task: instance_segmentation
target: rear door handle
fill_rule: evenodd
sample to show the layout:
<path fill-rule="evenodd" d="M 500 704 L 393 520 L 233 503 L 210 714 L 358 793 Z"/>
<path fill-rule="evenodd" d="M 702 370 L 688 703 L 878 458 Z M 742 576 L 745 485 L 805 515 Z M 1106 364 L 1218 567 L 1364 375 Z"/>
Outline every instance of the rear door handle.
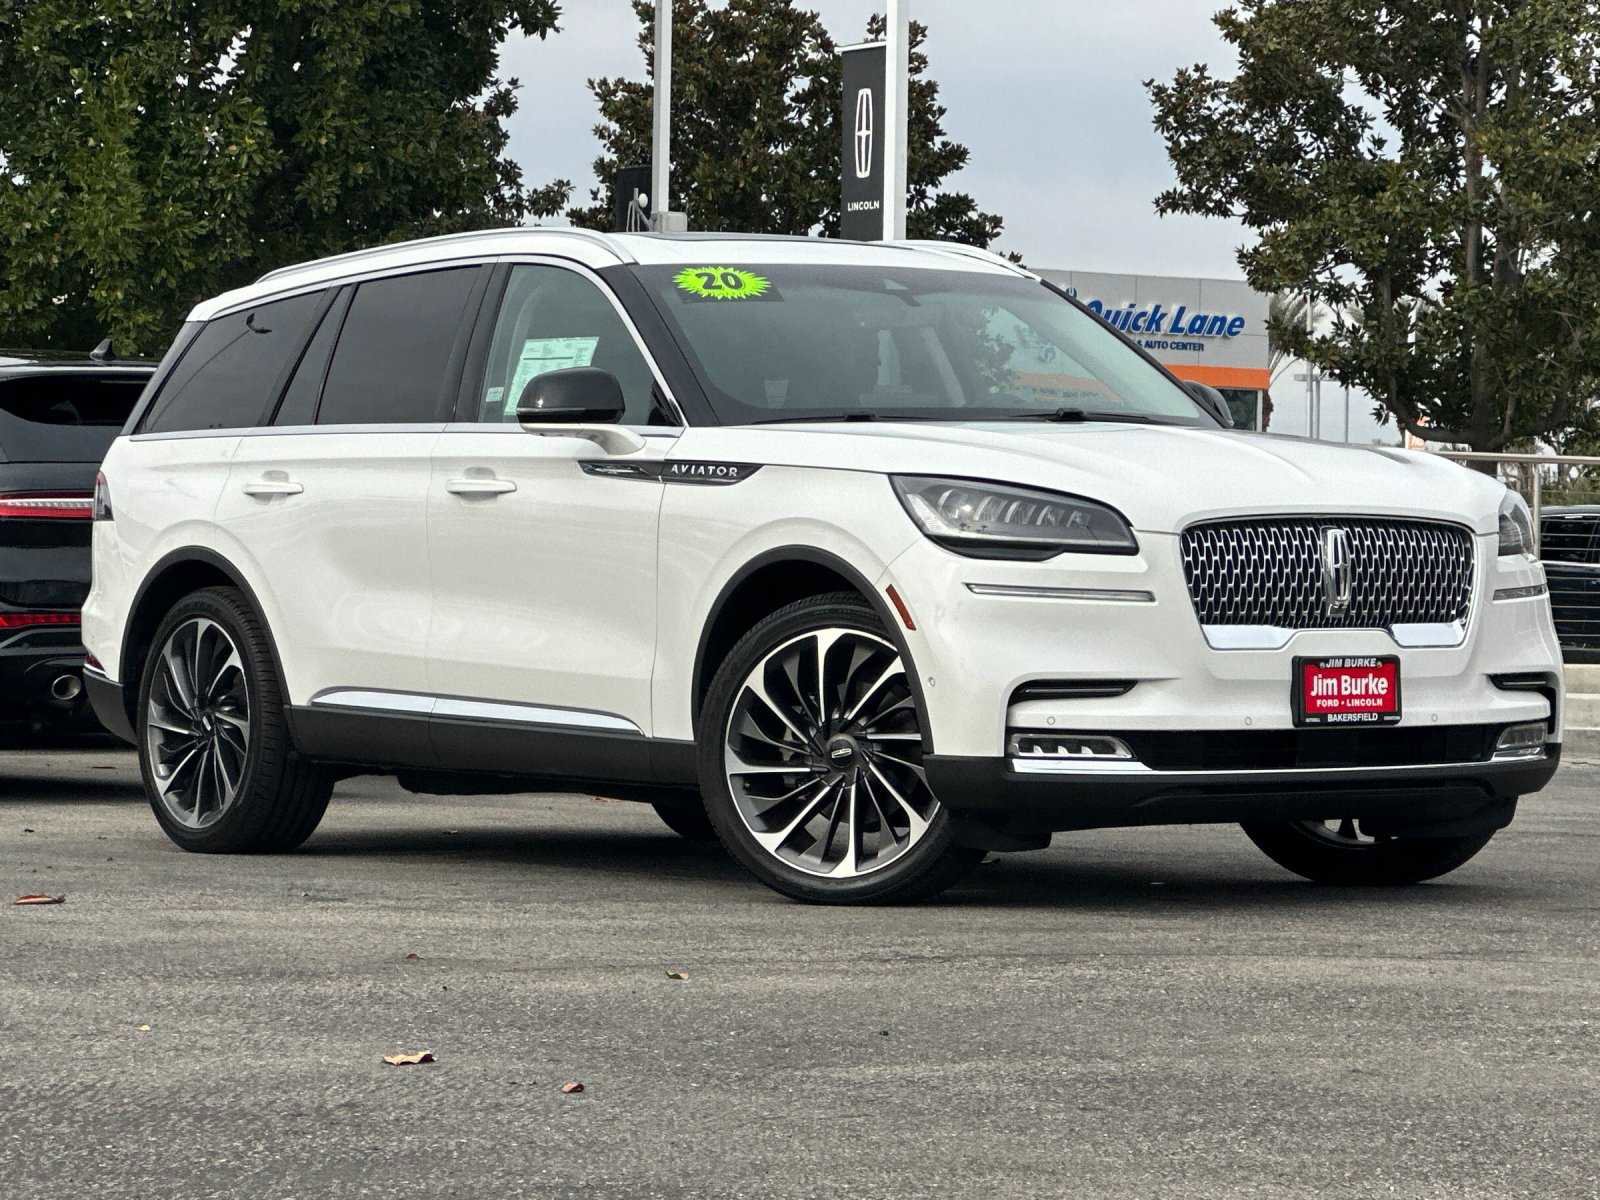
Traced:
<path fill-rule="evenodd" d="M 245 494 L 255 497 L 289 496 L 302 494 L 304 489 L 301 484 L 288 480 L 269 479 L 250 482 L 244 485 L 243 490 Z"/>
<path fill-rule="evenodd" d="M 446 482 L 446 489 L 450 494 L 469 497 L 480 496 L 494 496 L 517 491 L 517 485 L 514 481 L 489 477 L 452 478 Z"/>

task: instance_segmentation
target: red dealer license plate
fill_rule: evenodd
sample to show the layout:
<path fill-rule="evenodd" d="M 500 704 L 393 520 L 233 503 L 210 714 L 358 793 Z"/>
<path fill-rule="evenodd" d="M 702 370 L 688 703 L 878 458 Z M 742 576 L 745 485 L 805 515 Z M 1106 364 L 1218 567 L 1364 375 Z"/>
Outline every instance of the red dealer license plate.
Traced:
<path fill-rule="evenodd" d="M 1398 723 L 1401 718 L 1399 660 L 1392 656 L 1355 656 L 1319 658 L 1297 657 L 1294 661 L 1295 676 L 1292 697 L 1295 724 L 1300 726 L 1381 725 Z"/>

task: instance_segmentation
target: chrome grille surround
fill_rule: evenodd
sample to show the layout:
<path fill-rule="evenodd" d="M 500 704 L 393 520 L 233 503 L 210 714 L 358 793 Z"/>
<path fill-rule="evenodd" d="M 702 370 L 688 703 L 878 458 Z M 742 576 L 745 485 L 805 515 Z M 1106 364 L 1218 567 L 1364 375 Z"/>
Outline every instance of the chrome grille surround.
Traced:
<path fill-rule="evenodd" d="M 1191 601 L 1209 644 L 1218 649 L 1282 647 L 1297 631 L 1336 629 L 1382 629 L 1401 646 L 1451 646 L 1463 641 L 1471 610 L 1475 550 L 1473 533 L 1465 527 L 1440 521 L 1362 516 L 1286 516 L 1224 519 L 1193 524 L 1180 534 L 1180 554 Z M 1347 531 L 1352 573 L 1349 609 L 1335 613 L 1324 591 L 1322 554 L 1323 532 L 1333 527 Z"/>

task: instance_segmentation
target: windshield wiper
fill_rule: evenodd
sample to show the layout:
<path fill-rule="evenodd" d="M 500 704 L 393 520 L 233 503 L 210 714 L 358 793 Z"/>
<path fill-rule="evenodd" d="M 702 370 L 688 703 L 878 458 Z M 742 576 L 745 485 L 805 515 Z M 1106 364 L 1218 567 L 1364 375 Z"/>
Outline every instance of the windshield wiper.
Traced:
<path fill-rule="evenodd" d="M 754 425 L 785 423 L 865 422 L 879 420 L 879 414 L 865 410 L 855 410 L 849 412 L 797 415 L 768 418 L 747 423 Z"/>
<path fill-rule="evenodd" d="M 1089 422 L 1157 424 L 1169 423 L 1144 414 L 1085 410 L 1080 408 L 1059 408 L 1054 410 L 1029 413 L 1013 413 L 988 419 L 1010 421 L 1037 421 L 1055 423 L 1082 423 Z"/>

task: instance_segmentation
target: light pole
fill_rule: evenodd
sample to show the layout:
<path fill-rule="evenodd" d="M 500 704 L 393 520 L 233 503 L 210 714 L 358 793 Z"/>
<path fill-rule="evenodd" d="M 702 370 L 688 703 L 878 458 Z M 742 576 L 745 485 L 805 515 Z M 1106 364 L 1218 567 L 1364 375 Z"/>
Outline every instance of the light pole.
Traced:
<path fill-rule="evenodd" d="M 657 220 L 669 208 L 672 38 L 672 0 L 657 0 L 655 20 L 651 199 L 653 220 Z"/>
<path fill-rule="evenodd" d="M 909 89 L 909 49 L 910 33 L 909 0 L 887 0 L 884 98 L 887 142 L 885 146 L 884 171 L 883 226 L 882 237 L 886 240 L 903 240 L 906 236 L 906 214 Z"/>

